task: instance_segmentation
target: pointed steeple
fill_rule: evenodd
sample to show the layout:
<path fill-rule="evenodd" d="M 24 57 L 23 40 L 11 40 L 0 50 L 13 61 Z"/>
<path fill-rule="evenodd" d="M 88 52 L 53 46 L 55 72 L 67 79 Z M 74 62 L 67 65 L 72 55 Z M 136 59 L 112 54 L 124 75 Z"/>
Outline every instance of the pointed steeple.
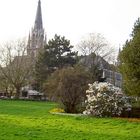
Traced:
<path fill-rule="evenodd" d="M 30 37 L 30 33 L 29 31 L 28 41 L 28 45 L 30 45 L 30 39 L 31 41 Z"/>
<path fill-rule="evenodd" d="M 121 48 L 119 46 L 119 55 L 121 52 Z"/>
<path fill-rule="evenodd" d="M 44 45 L 48 44 L 47 43 L 47 36 L 45 35 L 44 41 Z"/>
<path fill-rule="evenodd" d="M 41 30 L 39 29 L 43 29 L 42 15 L 41 6 L 41 1 L 39 0 L 38 3 L 37 11 L 35 21 L 34 29 Z"/>
<path fill-rule="evenodd" d="M 116 65 L 119 66 L 121 64 L 120 57 L 121 49 L 119 45 L 119 47 L 117 59 Z"/>
<path fill-rule="evenodd" d="M 42 15 L 41 6 L 41 0 L 38 0 L 38 3 L 36 15 L 34 26 L 31 30 L 31 33 L 29 34 L 27 48 L 27 55 L 33 55 L 31 56 L 36 57 L 39 53 L 39 52 L 44 45 L 46 45 L 46 40 L 48 39 L 46 39 L 43 27 Z"/>

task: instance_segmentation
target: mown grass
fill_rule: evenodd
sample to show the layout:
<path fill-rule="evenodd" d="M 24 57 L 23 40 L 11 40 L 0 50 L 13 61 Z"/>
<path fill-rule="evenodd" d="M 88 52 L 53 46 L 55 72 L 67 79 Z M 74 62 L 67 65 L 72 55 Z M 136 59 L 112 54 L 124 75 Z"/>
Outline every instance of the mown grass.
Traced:
<path fill-rule="evenodd" d="M 72 116 L 56 115 L 50 114 L 49 111 L 57 106 L 57 104 L 49 102 L 48 103 L 44 102 L 22 101 L 8 101 L 0 100 L 0 140 L 140 140 L 140 122 L 138 121 L 130 121 L 125 119 L 111 118 L 100 118 L 82 117 L 78 116 L 76 117 Z"/>

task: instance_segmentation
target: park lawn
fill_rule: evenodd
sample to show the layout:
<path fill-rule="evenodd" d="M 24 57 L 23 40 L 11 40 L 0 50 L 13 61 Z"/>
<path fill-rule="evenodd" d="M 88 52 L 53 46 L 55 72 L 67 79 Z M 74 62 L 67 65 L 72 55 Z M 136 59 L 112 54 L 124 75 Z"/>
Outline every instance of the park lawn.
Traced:
<path fill-rule="evenodd" d="M 82 116 L 82 117 L 78 116 L 74 116 L 56 115 L 50 114 L 49 111 L 57 106 L 57 104 L 49 102 L 24 101 L 16 101 L 0 100 L 0 140 L 140 140 L 140 121 L 136 120 L 132 121 L 126 120 L 128 119 L 110 118 L 94 118 Z"/>

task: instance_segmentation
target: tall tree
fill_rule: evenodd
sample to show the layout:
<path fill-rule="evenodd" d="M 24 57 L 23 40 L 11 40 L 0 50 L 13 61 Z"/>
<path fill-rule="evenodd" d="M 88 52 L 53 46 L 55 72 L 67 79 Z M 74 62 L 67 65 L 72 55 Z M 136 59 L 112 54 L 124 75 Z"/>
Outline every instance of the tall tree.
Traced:
<path fill-rule="evenodd" d="M 27 56 L 26 51 L 26 45 L 25 41 L 17 41 L 15 42 L 11 42 L 6 44 L 1 47 L 2 50 L 0 52 L 1 52 L 0 57 L 0 72 L 1 76 L 0 77 L 4 77 L 4 79 L 8 85 L 7 86 L 7 87 L 10 86 L 14 87 L 15 91 L 16 91 L 15 96 L 17 98 L 19 98 L 21 87 L 27 84 L 27 80 L 31 75 L 32 65 L 33 67 L 32 62 L 30 56 Z"/>
<path fill-rule="evenodd" d="M 135 22 L 133 30 L 131 35 L 131 39 L 126 41 L 125 45 L 124 45 L 123 49 L 120 54 L 120 62 L 121 60 L 120 71 L 122 72 L 124 81 L 124 88 L 128 94 L 135 95 L 136 95 L 140 96 L 140 18 L 137 18 L 139 19 Z"/>
<path fill-rule="evenodd" d="M 109 61 L 112 60 L 112 56 L 113 50 L 112 48 L 103 36 L 104 35 L 102 35 L 98 33 L 93 33 L 89 34 L 80 42 L 78 46 L 79 50 L 83 57 L 81 60 L 82 64 L 87 67 L 88 67 L 90 72 L 92 73 L 92 77 L 93 81 L 94 81 L 98 80 L 100 76 L 100 72 L 99 69 L 105 68 L 109 67 L 109 64 L 105 61 Z"/>
<path fill-rule="evenodd" d="M 67 66 L 72 66 L 76 63 L 76 59 L 77 53 L 73 51 L 72 52 L 73 47 L 74 46 L 70 45 L 70 41 L 66 39 L 65 38 L 60 36 L 56 35 L 55 34 L 54 39 L 49 40 L 48 43 L 40 53 L 40 54 L 36 63 L 35 69 L 36 71 L 36 80 L 42 85 L 45 80 L 47 79 L 48 75 L 49 75 L 55 71 L 56 69 L 60 69 Z"/>

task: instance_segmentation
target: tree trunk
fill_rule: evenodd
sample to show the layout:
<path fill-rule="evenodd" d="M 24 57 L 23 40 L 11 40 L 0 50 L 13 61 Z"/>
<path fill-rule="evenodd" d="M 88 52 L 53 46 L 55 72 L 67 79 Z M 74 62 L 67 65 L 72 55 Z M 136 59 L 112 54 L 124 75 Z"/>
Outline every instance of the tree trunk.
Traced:
<path fill-rule="evenodd" d="M 66 105 L 66 112 L 69 113 L 77 113 L 76 105 L 74 104 L 70 104 L 72 103 Z"/>
<path fill-rule="evenodd" d="M 20 87 L 16 87 L 16 90 L 15 99 L 19 99 L 20 95 Z"/>

